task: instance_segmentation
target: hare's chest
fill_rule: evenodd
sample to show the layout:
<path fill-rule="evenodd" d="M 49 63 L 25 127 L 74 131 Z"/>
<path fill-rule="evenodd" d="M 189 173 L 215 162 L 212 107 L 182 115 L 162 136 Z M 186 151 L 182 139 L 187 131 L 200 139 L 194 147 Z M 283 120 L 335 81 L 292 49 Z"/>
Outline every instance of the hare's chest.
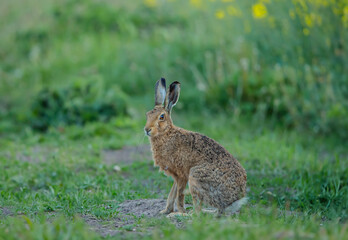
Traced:
<path fill-rule="evenodd" d="M 160 170 L 165 172 L 166 175 L 174 176 L 178 176 L 182 175 L 183 172 L 185 172 L 185 167 L 183 161 L 184 159 L 181 153 L 180 148 L 173 139 L 174 138 L 169 138 L 169 140 L 167 141 L 161 141 L 160 143 L 152 142 L 152 151 L 153 155 L 154 165 L 160 167 Z"/>
<path fill-rule="evenodd" d="M 159 166 L 161 170 L 166 171 L 171 169 L 175 166 L 173 166 L 173 162 L 170 156 L 162 154 L 161 152 L 153 152 L 153 158 L 155 166 Z"/>
<path fill-rule="evenodd" d="M 176 157 L 165 154 L 165 155 L 160 152 L 153 152 L 153 155 L 154 165 L 159 167 L 160 169 L 160 171 L 164 171 L 166 175 L 174 176 L 179 175 L 180 170 L 178 167 L 178 163 L 175 158 Z"/>

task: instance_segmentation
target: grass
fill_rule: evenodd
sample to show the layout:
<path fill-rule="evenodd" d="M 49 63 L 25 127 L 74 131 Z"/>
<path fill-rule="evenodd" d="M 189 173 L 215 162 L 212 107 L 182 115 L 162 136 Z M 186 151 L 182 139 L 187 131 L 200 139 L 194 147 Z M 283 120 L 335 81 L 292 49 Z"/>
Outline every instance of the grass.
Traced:
<path fill-rule="evenodd" d="M 283 214 L 272 208 L 268 209 L 257 208 L 255 209 L 244 210 L 237 218 L 233 218 L 220 220 L 215 220 L 208 217 L 210 216 L 200 218 L 199 221 L 193 221 L 186 231 L 180 231 L 170 228 L 165 230 L 163 236 L 167 239 L 223 239 L 230 238 L 253 239 L 273 239 L 277 238 L 294 239 L 344 239 L 347 235 L 345 226 L 342 228 L 332 223 L 320 225 L 315 218 L 305 218 L 290 216 L 286 216 Z M 161 235 L 158 233 L 154 235 L 154 239 L 160 239 Z M 203 224 L 205 227 L 201 228 Z"/>
<path fill-rule="evenodd" d="M 165 198 L 170 189 L 171 180 L 156 170 L 149 159 L 143 159 L 130 165 L 121 166 L 121 172 L 115 172 L 112 165 L 103 162 L 101 153 L 103 149 L 118 148 L 124 145 L 136 145 L 149 142 L 142 135 L 143 118 L 133 119 L 116 118 L 108 124 L 91 123 L 84 127 L 67 127 L 61 132 L 52 128 L 47 134 L 39 134 L 28 130 L 21 135 L 13 134 L 1 138 L 0 161 L 3 170 L 0 179 L 0 205 L 12 212 L 14 216 L 2 216 L 0 228 L 3 235 L 22 238 L 44 238 L 45 234 L 53 239 L 52 231 L 57 231 L 65 237 L 72 238 L 86 236 L 91 240 L 100 236 L 88 235 L 89 227 L 84 223 L 75 219 L 85 215 L 91 216 L 111 222 L 118 214 L 118 204 L 128 199 L 157 198 Z M 260 236 L 271 238 L 279 235 L 289 238 L 314 238 L 318 236 L 338 239 L 346 236 L 347 220 L 347 149 L 345 144 L 337 145 L 325 138 L 316 138 L 293 131 L 286 131 L 265 125 L 261 127 L 252 123 L 244 123 L 246 119 L 229 119 L 224 115 L 213 118 L 208 115 L 198 121 L 198 116 L 186 116 L 186 114 L 176 114 L 173 119 L 180 125 L 193 130 L 198 130 L 218 140 L 238 158 L 247 171 L 250 202 L 237 217 L 217 219 L 206 216 L 194 218 L 185 231 L 176 229 L 166 219 L 152 220 L 141 219 L 136 229 L 143 229 L 145 238 L 150 237 L 146 230 L 150 227 L 155 229 L 150 235 L 154 238 L 164 237 L 173 238 L 201 238 L 201 236 L 220 238 L 230 235 L 250 239 Z M 200 229 L 202 223 L 210 227 Z M 123 228 L 125 232 L 133 226 Z M 65 226 L 66 221 L 70 222 L 69 226 Z M 188 196 L 187 203 L 191 203 Z M 126 234 L 125 238 L 132 237 Z"/>
<path fill-rule="evenodd" d="M 243 207 L 239 215 L 217 219 L 205 214 L 188 219 L 180 218 L 176 220 L 186 228 L 178 228 L 166 218 L 127 217 L 136 220 L 119 228 L 120 232 L 105 239 L 163 239 L 224 239 L 232 237 L 246 239 L 348 239 L 348 196 L 347 91 L 347 73 L 346 62 L 347 18 L 343 1 L 324 4 L 320 1 L 256 1 L 267 9 L 267 14 L 253 12 L 255 1 L 137 1 L 136 4 L 118 1 L 100 0 L 24 1 L 12 0 L 4 2 L 0 12 L 0 25 L 2 32 L 0 49 L 0 239 L 101 239 L 108 228 L 115 230 L 115 221 L 120 217 L 119 206 L 125 200 L 165 198 L 173 181 L 153 167 L 152 159 L 140 158 L 130 164 L 120 164 L 121 171 L 115 171 L 115 166 L 103 160 L 103 151 L 150 143 L 143 133 L 144 113 L 153 106 L 153 87 L 155 79 L 164 76 L 170 81 L 179 80 L 182 84 L 180 99 L 173 113 L 174 122 L 179 126 L 202 133 L 217 140 L 238 158 L 247 171 L 249 203 Z M 107 117 L 101 117 L 105 104 L 110 107 L 121 105 L 123 116 L 112 107 Z M 45 98 L 59 102 L 56 110 L 46 103 Z M 99 232 L 94 231 L 87 217 L 98 223 Z M 32 126 L 33 121 L 38 121 L 42 132 L 36 131 Z M 319 19 L 330 19 L 330 24 L 321 24 Z M 192 199 L 188 195 L 185 202 L 190 204 Z"/>

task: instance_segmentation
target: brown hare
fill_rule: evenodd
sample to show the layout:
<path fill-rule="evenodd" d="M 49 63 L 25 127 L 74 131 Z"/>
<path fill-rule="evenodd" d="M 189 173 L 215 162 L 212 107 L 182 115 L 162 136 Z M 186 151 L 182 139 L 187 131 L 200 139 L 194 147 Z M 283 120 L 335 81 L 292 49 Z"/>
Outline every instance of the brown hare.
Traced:
<path fill-rule="evenodd" d="M 246 172 L 239 162 L 223 147 L 215 141 L 199 133 L 188 131 L 173 125 L 171 118 L 171 113 L 172 107 L 178 102 L 180 91 L 180 83 L 176 81 L 171 84 L 167 93 L 165 79 L 162 78 L 156 82 L 155 89 L 155 107 L 150 111 L 146 113 L 147 118 L 147 122 L 144 129 L 146 134 L 150 139 L 152 152 L 155 166 L 159 166 L 160 170 L 164 171 L 166 175 L 173 177 L 174 183 L 169 194 L 166 207 L 161 213 L 168 214 L 174 211 L 174 204 L 176 200 L 178 212 L 185 213 L 184 202 L 184 190 L 188 182 L 194 205 L 195 211 L 199 213 L 203 203 L 210 205 L 218 209 L 218 215 L 223 214 L 226 208 L 230 206 L 235 210 L 245 203 L 246 185 L 247 179 Z"/>

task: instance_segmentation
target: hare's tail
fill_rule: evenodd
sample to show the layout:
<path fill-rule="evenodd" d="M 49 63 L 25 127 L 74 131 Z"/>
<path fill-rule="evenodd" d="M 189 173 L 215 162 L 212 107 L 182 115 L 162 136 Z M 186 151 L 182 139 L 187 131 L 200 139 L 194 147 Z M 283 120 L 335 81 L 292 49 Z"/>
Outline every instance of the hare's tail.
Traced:
<path fill-rule="evenodd" d="M 245 205 L 248 201 L 248 197 L 244 197 L 236 201 L 230 206 L 226 208 L 226 212 L 231 213 L 229 214 L 233 214 L 239 211 L 243 205 Z"/>

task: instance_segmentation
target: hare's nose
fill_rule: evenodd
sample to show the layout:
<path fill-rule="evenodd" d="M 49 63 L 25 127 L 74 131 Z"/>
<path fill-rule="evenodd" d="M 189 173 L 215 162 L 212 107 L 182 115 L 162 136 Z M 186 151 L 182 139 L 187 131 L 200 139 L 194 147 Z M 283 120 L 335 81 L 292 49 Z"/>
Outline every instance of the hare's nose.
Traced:
<path fill-rule="evenodd" d="M 145 132 L 146 135 L 150 136 L 151 129 L 149 128 L 144 128 Z"/>

